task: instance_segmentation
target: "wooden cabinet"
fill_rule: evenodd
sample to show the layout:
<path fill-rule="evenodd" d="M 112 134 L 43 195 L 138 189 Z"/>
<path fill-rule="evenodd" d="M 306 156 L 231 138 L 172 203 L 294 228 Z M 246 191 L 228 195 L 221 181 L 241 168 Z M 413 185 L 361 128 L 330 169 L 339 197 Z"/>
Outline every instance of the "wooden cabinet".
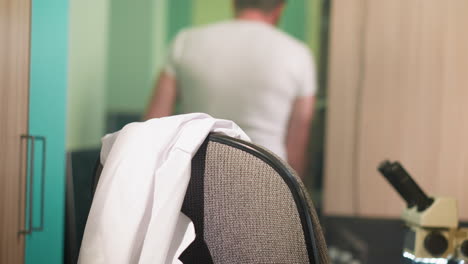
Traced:
<path fill-rule="evenodd" d="M 0 0 L 0 180 L 0 264 L 28 263 L 35 264 L 63 263 L 64 201 L 65 179 L 65 126 L 67 74 L 68 20 L 68 2 L 52 0 Z"/>
<path fill-rule="evenodd" d="M 366 217 L 398 217 L 405 205 L 396 193 L 376 170 L 380 160 L 389 159 L 400 160 L 429 195 L 452 196 L 458 198 L 461 218 L 468 221 L 468 196 L 465 189 L 468 184 L 468 35 L 465 30 L 468 23 L 468 2 L 464 0 L 441 1 L 435 0 L 375 0 L 338 0 L 333 2 L 328 123 L 326 165 L 325 212 L 330 215 L 342 215 Z"/>
<path fill-rule="evenodd" d="M 20 156 L 21 152 L 25 153 L 25 147 L 21 143 L 21 135 L 29 133 L 27 124 L 28 118 L 29 70 L 30 9 L 29 0 L 0 0 L 0 263 L 23 263 L 24 241 L 24 236 L 17 233 L 23 228 L 25 215 L 24 207 L 25 189 L 24 181 L 26 163 L 24 155 Z"/>

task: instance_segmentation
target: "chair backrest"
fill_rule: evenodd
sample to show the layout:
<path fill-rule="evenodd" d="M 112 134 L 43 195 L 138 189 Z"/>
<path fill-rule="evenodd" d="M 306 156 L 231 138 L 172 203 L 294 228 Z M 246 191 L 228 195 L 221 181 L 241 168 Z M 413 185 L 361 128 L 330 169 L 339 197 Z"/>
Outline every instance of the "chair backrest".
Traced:
<path fill-rule="evenodd" d="M 218 134 L 211 134 L 192 160 L 192 173 L 182 210 L 194 222 L 197 239 L 180 257 L 184 264 L 193 263 L 220 263 L 224 264 L 237 263 L 306 263 L 324 264 L 329 263 L 324 237 L 315 210 L 307 193 L 292 169 L 273 154 L 259 146 Z"/>

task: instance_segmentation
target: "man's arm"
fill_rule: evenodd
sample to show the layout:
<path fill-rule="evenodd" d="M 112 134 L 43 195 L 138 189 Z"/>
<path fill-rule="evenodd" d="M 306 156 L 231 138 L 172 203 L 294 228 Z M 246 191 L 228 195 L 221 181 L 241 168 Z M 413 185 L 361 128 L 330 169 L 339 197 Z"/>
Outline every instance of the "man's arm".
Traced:
<path fill-rule="evenodd" d="M 315 101 L 315 96 L 308 96 L 306 97 L 299 97 L 294 104 L 289 122 L 289 126 L 287 134 L 286 143 L 288 159 L 288 162 L 301 178 L 304 178 L 306 167 L 306 152 L 310 135 L 310 129 L 313 117 Z"/>
<path fill-rule="evenodd" d="M 145 115 L 144 120 L 148 120 L 154 118 L 158 118 L 172 115 L 174 111 L 175 104 L 177 95 L 177 80 L 169 74 L 162 72 L 159 77 Z"/>

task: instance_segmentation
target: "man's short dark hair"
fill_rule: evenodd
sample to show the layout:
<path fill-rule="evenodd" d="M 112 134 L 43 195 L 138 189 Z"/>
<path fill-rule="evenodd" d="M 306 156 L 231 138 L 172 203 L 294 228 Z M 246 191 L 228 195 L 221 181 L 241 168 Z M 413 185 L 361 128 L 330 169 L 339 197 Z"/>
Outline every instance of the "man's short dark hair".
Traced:
<path fill-rule="evenodd" d="M 280 5 L 284 3 L 285 3 L 286 0 L 235 0 L 235 7 L 237 11 L 239 11 L 245 9 L 258 9 L 265 12 L 270 12 L 272 11 Z"/>

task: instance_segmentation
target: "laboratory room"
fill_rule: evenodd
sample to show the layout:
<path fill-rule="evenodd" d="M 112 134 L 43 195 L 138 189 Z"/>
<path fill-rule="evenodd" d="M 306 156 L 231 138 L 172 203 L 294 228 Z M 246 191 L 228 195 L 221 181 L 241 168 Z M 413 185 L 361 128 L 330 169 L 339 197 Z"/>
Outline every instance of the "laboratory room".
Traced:
<path fill-rule="evenodd" d="M 457 0 L 115 0 L 0 0 L 0 264 L 239 264 L 243 263 L 380 264 L 468 264 L 468 125 L 468 0 Z"/>

